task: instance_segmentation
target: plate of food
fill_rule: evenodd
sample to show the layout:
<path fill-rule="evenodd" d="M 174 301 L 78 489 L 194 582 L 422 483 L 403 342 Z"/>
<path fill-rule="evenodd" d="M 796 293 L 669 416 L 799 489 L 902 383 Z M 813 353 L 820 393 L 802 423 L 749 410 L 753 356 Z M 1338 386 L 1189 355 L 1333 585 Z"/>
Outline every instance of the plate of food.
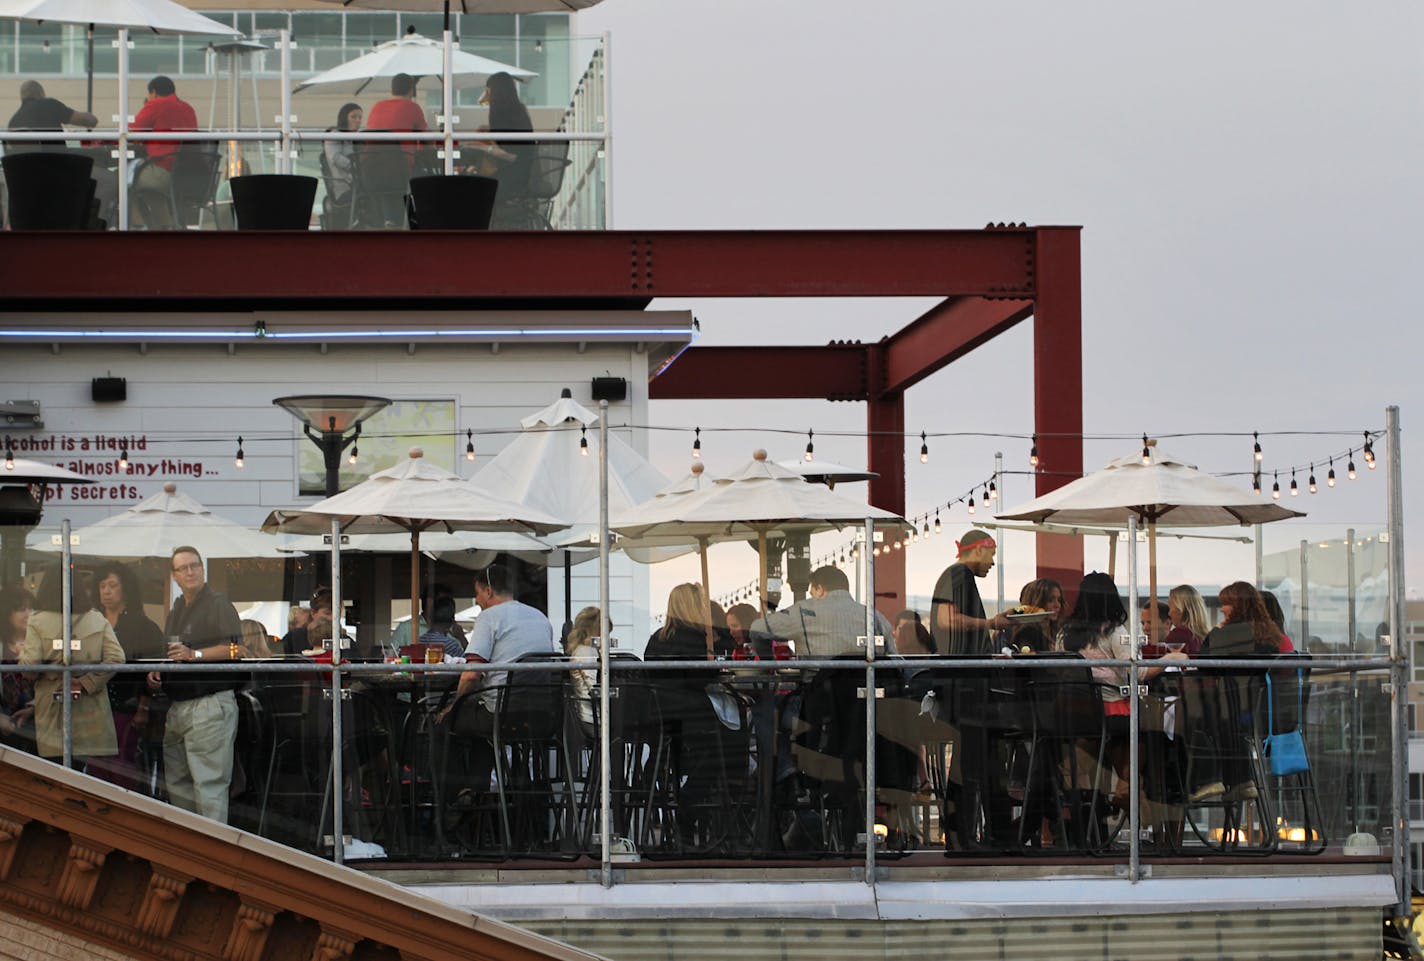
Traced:
<path fill-rule="evenodd" d="M 1038 623 L 1049 620 L 1052 616 L 1052 612 L 1030 605 L 1017 605 L 1006 610 L 1006 618 L 1016 624 Z"/>

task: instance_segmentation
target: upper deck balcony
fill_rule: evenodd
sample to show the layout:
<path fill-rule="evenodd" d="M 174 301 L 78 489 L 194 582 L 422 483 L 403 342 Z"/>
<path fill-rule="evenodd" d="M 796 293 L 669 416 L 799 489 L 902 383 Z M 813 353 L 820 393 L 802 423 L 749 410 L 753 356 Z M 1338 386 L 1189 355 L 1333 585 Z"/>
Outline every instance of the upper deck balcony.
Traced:
<path fill-rule="evenodd" d="M 606 38 L 573 35 L 569 17 L 560 15 L 452 15 L 452 91 L 444 95 L 441 15 L 343 10 L 207 11 L 206 15 L 237 32 L 233 37 L 164 35 L 133 31 L 95 29 L 91 52 L 84 25 L 0 22 L 0 70 L 17 108 L 20 84 L 32 81 L 74 113 L 59 137 L 53 121 L 0 132 L 6 154 L 38 150 L 81 155 L 93 164 L 69 177 L 54 164 L 28 174 L 12 166 L 0 198 L 10 229 L 231 229 L 236 226 L 232 179 L 253 174 L 292 174 L 314 178 L 316 190 L 305 224 L 321 230 L 405 228 L 410 177 L 445 173 L 486 175 L 499 181 L 490 223 L 496 229 L 603 229 L 609 222 Z M 355 103 L 363 114 L 391 95 L 391 69 L 365 71 L 369 76 L 325 84 L 322 74 L 400 38 L 401 69 L 418 79 L 414 100 L 425 114 L 425 132 L 373 131 L 369 123 L 343 125 L 344 105 Z M 152 78 L 170 77 L 178 98 L 192 106 L 197 128 L 164 135 L 150 130 L 141 112 Z M 480 104 L 487 76 L 504 70 L 514 76 L 533 130 L 490 132 L 490 107 Z M 11 207 L 11 195 L 41 202 Z"/>

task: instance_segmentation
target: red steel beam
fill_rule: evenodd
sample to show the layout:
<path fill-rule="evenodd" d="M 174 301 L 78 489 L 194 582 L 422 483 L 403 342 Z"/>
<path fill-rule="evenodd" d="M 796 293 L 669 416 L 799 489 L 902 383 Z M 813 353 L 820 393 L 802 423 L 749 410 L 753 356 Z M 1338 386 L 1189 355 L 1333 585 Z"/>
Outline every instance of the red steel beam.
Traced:
<path fill-rule="evenodd" d="M 802 398 L 845 400 L 866 400 L 866 349 L 861 345 L 831 345 L 821 346 L 710 346 L 689 348 L 649 384 L 649 399 L 779 399 Z"/>
<path fill-rule="evenodd" d="M 581 300 L 708 296 L 731 297 L 1029 295 L 1032 289 L 1035 234 L 1030 230 L 864 231 L 308 232 L 0 232 L 0 278 L 7 297 L 27 307 L 75 303 L 136 304 L 159 310 L 165 301 L 220 301 L 232 306 L 340 300 L 370 302 L 560 298 Z"/>
<path fill-rule="evenodd" d="M 903 391 L 997 336 L 1032 314 L 1034 302 L 1024 299 L 992 300 L 976 297 L 948 298 L 889 338 L 885 351 L 885 383 L 888 390 Z"/>

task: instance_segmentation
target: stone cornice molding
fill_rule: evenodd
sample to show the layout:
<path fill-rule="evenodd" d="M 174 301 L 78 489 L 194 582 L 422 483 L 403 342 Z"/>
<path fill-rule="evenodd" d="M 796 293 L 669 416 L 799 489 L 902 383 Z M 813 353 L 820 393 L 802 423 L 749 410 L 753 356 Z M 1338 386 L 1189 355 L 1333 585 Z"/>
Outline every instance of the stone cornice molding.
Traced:
<path fill-rule="evenodd" d="M 336 961 L 401 958 L 405 961 L 545 961 L 596 961 L 596 956 L 497 921 L 465 913 L 386 882 L 115 787 L 30 756 L 0 748 L 0 901 L 16 913 L 138 957 L 158 961 L 261 961 L 266 958 Z"/>

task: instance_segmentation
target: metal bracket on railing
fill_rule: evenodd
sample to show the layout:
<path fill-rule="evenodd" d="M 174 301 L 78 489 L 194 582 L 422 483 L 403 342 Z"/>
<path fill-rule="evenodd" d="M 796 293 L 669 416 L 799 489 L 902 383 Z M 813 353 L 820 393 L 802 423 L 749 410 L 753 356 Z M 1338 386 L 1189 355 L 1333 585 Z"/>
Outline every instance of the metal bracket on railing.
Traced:
<path fill-rule="evenodd" d="M 875 635 L 874 640 L 876 650 L 883 650 L 885 645 L 885 639 L 883 635 Z M 856 637 L 856 646 L 860 649 L 864 649 L 866 645 L 866 638 L 863 634 Z"/>
<path fill-rule="evenodd" d="M 51 546 L 63 546 L 63 541 L 62 535 L 55 534 L 50 537 Z M 80 546 L 80 536 L 71 533 L 69 541 L 71 547 Z"/>
<path fill-rule="evenodd" d="M 1127 698 L 1131 696 L 1131 685 L 1120 685 L 1119 692 L 1122 697 Z M 1140 698 L 1144 698 L 1148 696 L 1148 685 L 1141 683 L 1138 687 L 1138 694 Z"/>
<path fill-rule="evenodd" d="M 344 688 L 341 692 L 341 699 L 344 701 L 350 700 L 352 695 L 351 691 Z M 331 700 L 331 693 L 330 689 L 322 687 L 322 693 L 323 699 L 328 701 Z"/>
<path fill-rule="evenodd" d="M 884 688 L 878 687 L 875 690 L 875 695 L 876 699 L 883 699 L 885 696 L 885 692 Z M 863 701 L 866 697 L 866 689 L 862 687 L 857 689 L 857 698 Z"/>

